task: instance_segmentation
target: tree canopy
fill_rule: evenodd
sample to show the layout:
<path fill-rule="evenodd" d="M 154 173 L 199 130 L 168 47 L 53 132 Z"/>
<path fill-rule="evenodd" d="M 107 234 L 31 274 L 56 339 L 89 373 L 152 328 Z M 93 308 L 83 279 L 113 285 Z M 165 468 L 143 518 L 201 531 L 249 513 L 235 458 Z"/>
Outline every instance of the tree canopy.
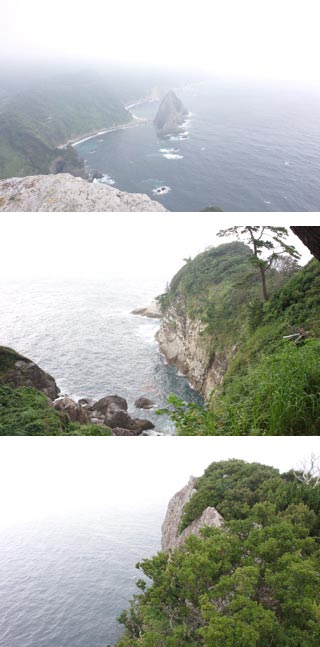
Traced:
<path fill-rule="evenodd" d="M 207 494 L 221 510 L 225 504 L 226 521 L 221 528 L 203 528 L 201 537 L 189 536 L 182 547 L 170 553 L 159 553 L 151 559 L 146 559 L 136 565 L 145 577 L 137 582 L 140 593 L 134 596 L 129 610 L 124 612 L 119 619 L 126 629 L 117 647 L 240 647 L 318 647 L 320 636 L 320 566 L 319 531 L 320 487 L 314 489 L 296 479 L 293 473 L 281 474 L 271 467 L 239 461 L 225 461 L 212 464 L 198 482 L 198 493 L 206 484 Z M 233 494 L 227 495 L 229 483 Z M 238 501 L 241 514 L 236 513 Z"/>

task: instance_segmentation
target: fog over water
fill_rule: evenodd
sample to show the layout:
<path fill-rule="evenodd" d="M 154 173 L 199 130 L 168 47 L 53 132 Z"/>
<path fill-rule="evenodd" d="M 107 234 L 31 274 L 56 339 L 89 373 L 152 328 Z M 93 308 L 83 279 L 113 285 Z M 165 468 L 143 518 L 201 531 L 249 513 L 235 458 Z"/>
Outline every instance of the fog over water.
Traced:
<path fill-rule="evenodd" d="M 244 0 L 240 3 L 236 0 L 226 0 L 222 3 L 217 0 L 200 0 L 196 3 L 183 4 L 166 0 L 162 0 L 160 11 L 155 3 L 147 0 L 137 0 L 133 3 L 123 0 L 113 3 L 97 0 L 91 8 L 85 1 L 69 0 L 56 0 L 53 5 L 36 0 L 3 0 L 1 9 L 0 52 L 8 60 L 18 60 L 95 61 L 118 61 L 151 65 L 203 68 L 210 72 L 224 75 L 253 76 L 260 78 L 283 78 L 302 81 L 319 81 L 319 41 L 318 37 L 319 7 L 317 0 L 282 0 L 279 4 L 278 0 Z"/>
<path fill-rule="evenodd" d="M 137 561 L 156 553 L 160 549 L 161 527 L 168 501 L 175 492 L 186 484 L 190 475 L 200 475 L 210 462 L 235 457 L 274 465 L 285 471 L 297 465 L 301 457 L 320 452 L 319 438 L 291 438 L 289 448 L 286 438 L 171 438 L 161 439 L 139 438 L 3 438 L 0 462 L 0 491 L 7 494 L 2 497 L 0 521 L 0 646 L 47 647 L 102 647 L 116 641 L 122 631 L 115 618 L 127 607 L 139 575 L 134 567 Z"/>

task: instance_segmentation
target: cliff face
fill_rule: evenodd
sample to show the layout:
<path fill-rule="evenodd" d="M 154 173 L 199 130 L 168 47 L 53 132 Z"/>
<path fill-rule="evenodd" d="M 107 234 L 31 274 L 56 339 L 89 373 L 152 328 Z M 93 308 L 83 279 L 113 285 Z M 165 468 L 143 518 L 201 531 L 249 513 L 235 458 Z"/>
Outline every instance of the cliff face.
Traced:
<path fill-rule="evenodd" d="M 157 114 L 154 120 L 154 124 L 159 135 L 165 136 L 171 134 L 177 134 L 181 131 L 181 127 L 188 113 L 188 111 L 183 105 L 181 101 L 171 89 L 165 96 L 160 104 Z"/>
<path fill-rule="evenodd" d="M 172 303 L 163 316 L 160 329 L 157 334 L 160 350 L 165 356 L 169 364 L 174 364 L 188 379 L 193 388 L 207 399 L 214 388 L 221 385 L 228 366 L 227 351 L 221 351 L 210 355 L 208 338 L 204 335 L 205 324 L 198 319 L 192 319 L 188 316 L 186 304 L 179 302 Z M 229 349 L 232 355 L 233 349 Z"/>
<path fill-rule="evenodd" d="M 173 550 L 182 544 L 189 535 L 199 535 L 201 527 L 208 526 L 220 527 L 224 520 L 214 507 L 207 507 L 198 519 L 195 520 L 179 534 L 179 528 L 185 504 L 192 498 L 196 491 L 195 487 L 196 477 L 190 477 L 188 484 L 173 496 L 169 503 L 164 522 L 162 526 L 162 536 L 161 547 L 163 551 Z"/>
<path fill-rule="evenodd" d="M 159 203 L 152 200 L 145 194 L 131 193 L 120 191 L 111 186 L 94 183 L 90 183 L 84 179 L 64 173 L 56 175 L 46 175 L 30 176 L 22 178 L 13 178 L 0 181 L 0 211 L 9 212 L 101 212 L 128 212 L 132 211 L 145 212 L 161 212 L 167 210 Z"/>

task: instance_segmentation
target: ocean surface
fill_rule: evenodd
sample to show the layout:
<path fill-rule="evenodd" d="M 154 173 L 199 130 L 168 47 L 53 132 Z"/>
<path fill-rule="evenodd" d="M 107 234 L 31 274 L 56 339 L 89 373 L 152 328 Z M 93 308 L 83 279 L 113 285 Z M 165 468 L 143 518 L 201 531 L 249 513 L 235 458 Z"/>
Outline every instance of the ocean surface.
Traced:
<path fill-rule="evenodd" d="M 174 432 L 173 425 L 167 416 L 157 416 L 154 411 L 137 410 L 133 402 L 142 395 L 154 401 L 157 407 L 166 406 L 168 394 L 173 393 L 187 401 L 202 402 L 201 398 L 189 385 L 188 381 L 172 366 L 168 366 L 159 351 L 155 336 L 160 324 L 159 320 L 132 315 L 131 311 L 137 307 L 148 305 L 154 297 L 164 291 L 164 285 L 146 277 L 145 281 L 116 280 L 86 281 L 20 281 L 0 283 L 0 344 L 11 347 L 34 361 L 54 377 L 63 394 L 68 394 L 77 400 L 83 397 L 99 398 L 116 394 L 127 399 L 130 413 L 137 417 L 144 417 L 153 421 L 157 430 L 169 434 Z"/>
<path fill-rule="evenodd" d="M 104 173 L 103 181 L 123 190 L 145 193 L 161 202 L 171 211 L 198 211 L 209 206 L 215 206 L 229 211 L 318 211 L 320 207 L 320 89 L 281 84 L 261 86 L 252 82 L 227 82 L 220 79 L 175 90 L 191 114 L 185 124 L 182 136 L 159 139 L 152 123 L 159 103 L 147 103 L 129 108 L 134 116 L 148 120 L 140 125 L 100 135 L 77 145 L 77 151 L 87 162 L 90 171 L 98 170 Z M 162 195 L 156 192 L 163 187 Z"/>
<path fill-rule="evenodd" d="M 122 633 L 123 627 L 118 624 L 117 619 L 122 610 L 126 609 L 133 593 L 138 592 L 134 583 L 143 575 L 135 568 L 135 563 L 160 551 L 161 525 L 165 512 L 161 507 L 142 510 L 113 510 L 106 506 L 105 510 L 62 517 L 57 516 L 36 522 L 31 522 L 0 529 L 0 647 L 104 647 L 115 642 Z"/>

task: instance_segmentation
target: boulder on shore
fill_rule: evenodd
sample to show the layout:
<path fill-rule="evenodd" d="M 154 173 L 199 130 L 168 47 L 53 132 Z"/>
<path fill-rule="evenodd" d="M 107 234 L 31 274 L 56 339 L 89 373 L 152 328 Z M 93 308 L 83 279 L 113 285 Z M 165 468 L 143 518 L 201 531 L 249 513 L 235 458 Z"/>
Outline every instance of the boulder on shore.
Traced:
<path fill-rule="evenodd" d="M 134 404 L 136 408 L 143 409 L 152 409 L 155 405 L 155 403 L 151 400 L 145 397 L 141 397 L 137 399 Z"/>
<path fill-rule="evenodd" d="M 73 400 L 67 396 L 62 396 L 57 399 L 53 401 L 52 406 L 55 410 L 61 411 L 67 413 L 72 423 L 73 422 L 78 422 L 84 424 L 89 423 L 89 418 L 84 408 L 78 403 Z"/>

